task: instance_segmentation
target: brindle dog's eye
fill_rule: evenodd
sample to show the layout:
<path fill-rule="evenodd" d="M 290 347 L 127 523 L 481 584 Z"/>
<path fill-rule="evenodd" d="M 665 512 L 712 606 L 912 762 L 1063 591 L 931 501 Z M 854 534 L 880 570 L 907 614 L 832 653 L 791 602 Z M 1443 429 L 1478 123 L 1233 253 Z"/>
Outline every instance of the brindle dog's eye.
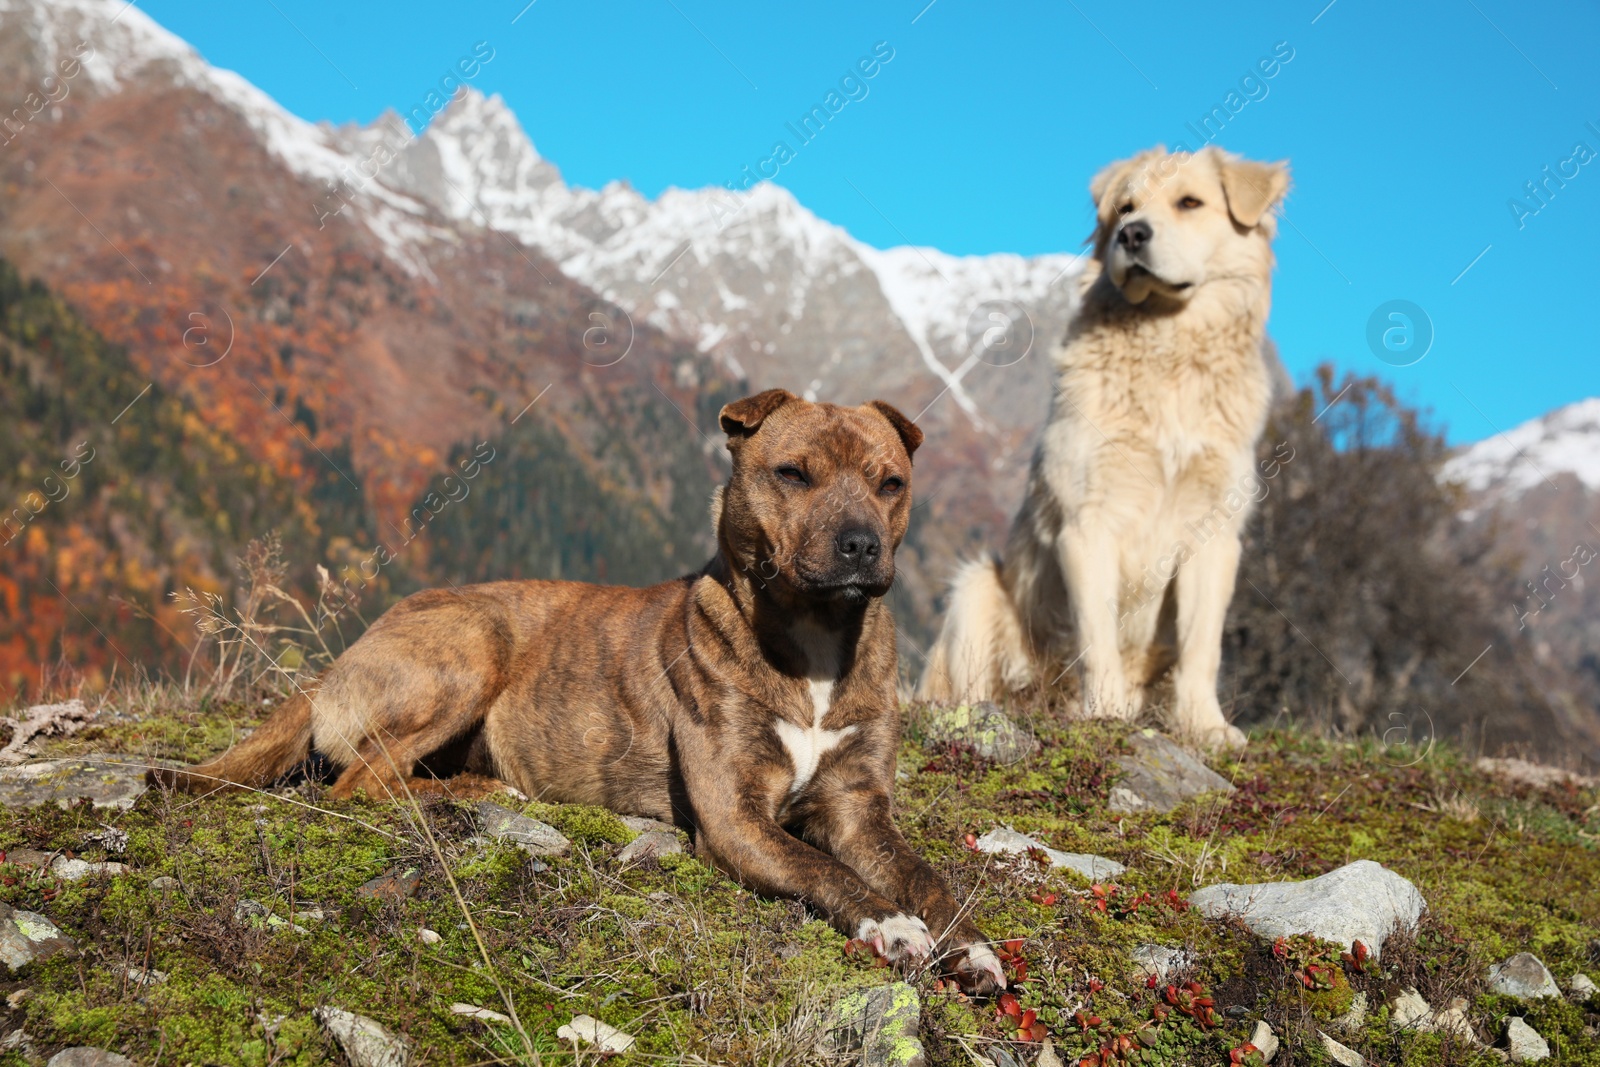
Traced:
<path fill-rule="evenodd" d="M 1119 216 L 1126 215 L 1132 212 L 1134 208 L 1133 203 L 1129 202 L 1121 205 L 1117 208 L 1117 213 Z"/>
<path fill-rule="evenodd" d="M 786 482 L 799 485 L 806 485 L 808 482 L 803 472 L 797 467 L 790 465 L 776 468 L 776 474 Z"/>
<path fill-rule="evenodd" d="M 1203 202 L 1194 196 L 1185 196 L 1178 201 L 1178 207 L 1185 210 L 1192 210 L 1203 206 Z"/>
<path fill-rule="evenodd" d="M 890 477 L 884 481 L 880 487 L 880 492 L 886 495 L 893 495 L 898 493 L 904 488 L 904 481 L 898 477 Z"/>

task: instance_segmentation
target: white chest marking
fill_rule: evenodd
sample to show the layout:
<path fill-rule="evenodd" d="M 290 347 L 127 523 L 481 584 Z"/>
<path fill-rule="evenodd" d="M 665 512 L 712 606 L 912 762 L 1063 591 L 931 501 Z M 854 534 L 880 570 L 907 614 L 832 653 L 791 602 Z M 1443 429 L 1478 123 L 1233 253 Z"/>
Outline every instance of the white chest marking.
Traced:
<path fill-rule="evenodd" d="M 822 724 L 830 705 L 834 681 L 811 679 L 809 683 L 813 706 L 813 720 L 810 728 L 801 728 L 784 719 L 775 720 L 774 727 L 792 762 L 794 769 L 794 779 L 790 789 L 791 795 L 799 793 L 810 781 L 824 755 L 858 730 L 854 725 L 837 730 L 823 729 Z"/>

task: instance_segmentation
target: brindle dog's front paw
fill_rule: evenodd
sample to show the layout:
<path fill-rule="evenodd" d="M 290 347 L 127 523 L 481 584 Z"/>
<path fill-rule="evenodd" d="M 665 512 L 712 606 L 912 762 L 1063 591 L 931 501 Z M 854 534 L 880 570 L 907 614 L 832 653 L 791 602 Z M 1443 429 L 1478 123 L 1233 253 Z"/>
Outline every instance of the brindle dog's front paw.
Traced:
<path fill-rule="evenodd" d="M 934 946 L 934 941 L 926 925 L 920 918 L 902 913 L 889 916 L 880 921 L 869 918 L 861 922 L 855 936 L 870 946 L 879 955 L 885 957 L 891 964 L 906 960 L 915 962 L 925 960 L 931 956 Z"/>
<path fill-rule="evenodd" d="M 999 959 L 985 942 L 975 941 L 960 947 L 952 968 L 955 978 L 965 992 L 973 996 L 988 997 L 1003 991 L 1007 985 Z"/>

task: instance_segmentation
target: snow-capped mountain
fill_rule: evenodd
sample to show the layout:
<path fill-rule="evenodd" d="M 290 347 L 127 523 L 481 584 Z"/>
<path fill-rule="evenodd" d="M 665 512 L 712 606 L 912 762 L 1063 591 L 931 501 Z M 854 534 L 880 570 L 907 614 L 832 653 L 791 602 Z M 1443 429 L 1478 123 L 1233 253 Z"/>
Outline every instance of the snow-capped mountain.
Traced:
<path fill-rule="evenodd" d="M 1569 474 L 1590 491 L 1600 491 L 1600 396 L 1567 405 L 1469 447 L 1446 463 L 1441 476 L 1476 493 L 1491 493 L 1508 498 L 1515 498 L 1538 486 L 1549 484 L 1560 474 Z"/>

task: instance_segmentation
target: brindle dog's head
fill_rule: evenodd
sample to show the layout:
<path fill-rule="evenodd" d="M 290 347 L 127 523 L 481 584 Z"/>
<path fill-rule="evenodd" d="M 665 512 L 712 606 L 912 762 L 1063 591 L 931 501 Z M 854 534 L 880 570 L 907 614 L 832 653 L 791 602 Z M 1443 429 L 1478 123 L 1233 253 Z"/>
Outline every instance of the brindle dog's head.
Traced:
<path fill-rule="evenodd" d="M 771 390 L 724 406 L 719 417 L 733 458 L 732 474 L 714 507 L 719 543 L 729 563 L 784 602 L 806 601 L 852 606 L 886 594 L 894 578 L 894 553 L 906 532 L 911 505 L 911 455 L 922 442 L 922 432 L 894 407 L 877 400 L 855 408 L 805 401 L 783 390 Z"/>

